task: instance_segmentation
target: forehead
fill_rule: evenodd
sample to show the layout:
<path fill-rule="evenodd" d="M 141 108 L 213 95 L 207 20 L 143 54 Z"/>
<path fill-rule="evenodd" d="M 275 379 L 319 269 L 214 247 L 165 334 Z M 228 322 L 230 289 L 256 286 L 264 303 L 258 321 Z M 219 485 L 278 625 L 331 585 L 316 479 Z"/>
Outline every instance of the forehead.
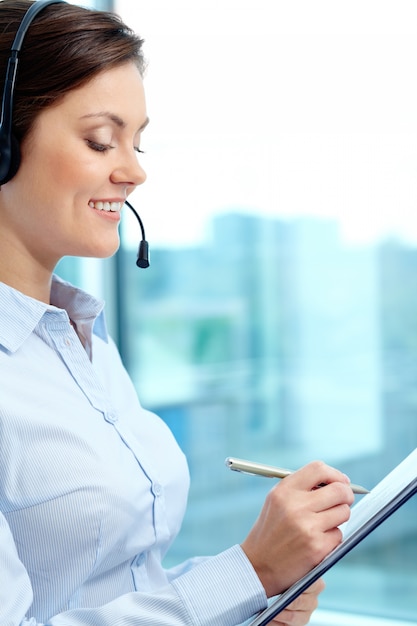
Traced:
<path fill-rule="evenodd" d="M 127 125 L 133 123 L 138 129 L 142 126 L 147 118 L 144 88 L 141 74 L 135 63 L 128 63 L 101 72 L 83 85 L 68 92 L 59 102 L 43 112 L 49 117 L 53 118 L 60 115 L 69 115 L 79 118 L 87 119 L 92 118 L 100 111 L 110 111 Z"/>

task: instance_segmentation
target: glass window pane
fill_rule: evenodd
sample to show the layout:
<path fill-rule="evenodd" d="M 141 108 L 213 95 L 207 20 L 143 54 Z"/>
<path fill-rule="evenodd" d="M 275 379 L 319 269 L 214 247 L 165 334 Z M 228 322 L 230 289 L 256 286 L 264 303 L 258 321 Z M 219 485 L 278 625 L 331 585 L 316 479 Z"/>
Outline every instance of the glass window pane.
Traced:
<path fill-rule="evenodd" d="M 133 217 L 125 211 L 122 248 L 118 260 L 123 355 L 144 405 L 158 412 L 173 430 L 189 459 L 192 480 L 189 507 L 182 531 L 168 557 L 167 565 L 195 554 L 213 553 L 241 540 L 254 521 L 271 481 L 229 472 L 223 462 L 228 455 L 295 468 L 317 457 L 341 468 L 356 482 L 371 487 L 416 446 L 417 438 L 417 184 L 417 98 L 412 79 L 417 51 L 417 6 L 410 1 L 395 5 L 378 2 L 234 2 L 118 0 L 115 8 L 145 39 L 149 65 L 145 81 L 151 123 L 143 137 L 143 162 L 149 181 L 132 195 L 132 202 L 143 218 L 151 248 L 151 269 L 139 271 L 134 264 L 139 232 Z M 323 608 L 417 621 L 417 502 L 415 497 L 326 576 L 327 588 L 320 602 Z"/>

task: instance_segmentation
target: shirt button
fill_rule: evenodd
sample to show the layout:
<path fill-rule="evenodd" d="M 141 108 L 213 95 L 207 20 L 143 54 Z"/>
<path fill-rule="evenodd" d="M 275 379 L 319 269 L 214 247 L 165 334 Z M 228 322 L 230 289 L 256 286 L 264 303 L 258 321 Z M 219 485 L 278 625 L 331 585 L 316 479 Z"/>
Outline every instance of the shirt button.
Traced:
<path fill-rule="evenodd" d="M 70 338 L 68 336 L 65 340 L 65 345 L 69 347 L 70 345 L 71 347 L 72 342 Z"/>
<path fill-rule="evenodd" d="M 114 413 L 110 412 L 105 412 L 104 415 L 104 417 L 107 422 L 112 424 L 116 422 L 117 421 L 117 417 Z"/>
<path fill-rule="evenodd" d="M 160 496 L 162 492 L 162 486 L 158 483 L 154 483 L 153 486 L 153 492 L 156 497 Z"/>

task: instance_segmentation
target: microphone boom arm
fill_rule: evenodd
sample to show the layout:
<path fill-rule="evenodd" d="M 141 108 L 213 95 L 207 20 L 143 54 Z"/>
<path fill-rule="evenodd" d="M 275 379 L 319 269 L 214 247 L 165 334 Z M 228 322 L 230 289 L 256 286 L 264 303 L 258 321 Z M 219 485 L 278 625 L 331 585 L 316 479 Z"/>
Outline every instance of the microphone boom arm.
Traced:
<path fill-rule="evenodd" d="M 129 207 L 135 216 L 139 224 L 141 231 L 141 235 L 142 237 L 140 242 L 138 251 L 137 256 L 136 265 L 141 268 L 146 268 L 150 266 L 149 257 L 149 245 L 146 240 L 144 227 L 141 219 L 139 215 L 133 206 L 125 199 L 125 204 Z"/>

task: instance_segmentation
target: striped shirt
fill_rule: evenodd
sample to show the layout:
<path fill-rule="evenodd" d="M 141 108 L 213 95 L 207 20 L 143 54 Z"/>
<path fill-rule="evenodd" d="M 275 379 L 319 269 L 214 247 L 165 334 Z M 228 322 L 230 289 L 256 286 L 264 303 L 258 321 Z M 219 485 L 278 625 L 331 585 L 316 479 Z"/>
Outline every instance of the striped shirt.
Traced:
<path fill-rule="evenodd" d="M 160 564 L 180 528 L 186 505 L 189 482 L 186 460 L 166 425 L 154 414 L 142 408 L 116 348 L 106 331 L 102 302 L 54 276 L 50 305 L 34 300 L 0 282 L 0 626 L 88 626 L 184 626 L 236 626 L 266 606 L 265 592 L 239 545 L 207 559 L 193 559 L 170 571 Z M 84 345 L 80 341 L 69 320 L 75 323 Z"/>

